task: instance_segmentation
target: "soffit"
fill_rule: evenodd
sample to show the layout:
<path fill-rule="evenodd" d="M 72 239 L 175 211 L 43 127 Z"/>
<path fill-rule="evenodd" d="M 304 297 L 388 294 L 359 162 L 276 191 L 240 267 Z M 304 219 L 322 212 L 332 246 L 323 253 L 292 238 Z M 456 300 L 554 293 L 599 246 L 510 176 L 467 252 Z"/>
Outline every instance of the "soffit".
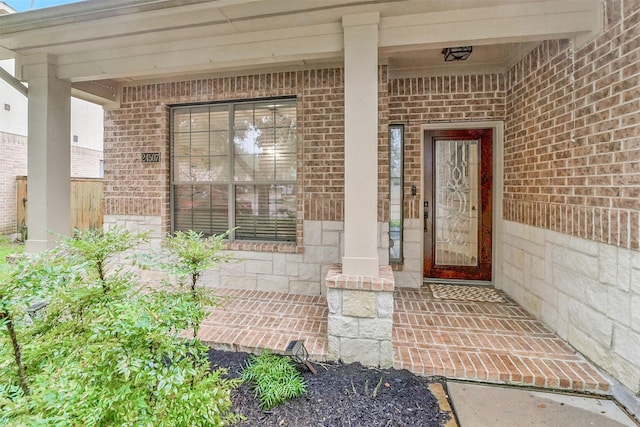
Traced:
<path fill-rule="evenodd" d="M 342 59 L 342 16 L 370 12 L 380 12 L 380 59 L 399 75 L 424 72 L 441 73 L 469 72 L 474 69 L 504 69 L 522 52 L 528 51 L 538 41 L 555 37 L 565 37 L 593 31 L 597 17 L 597 0 L 322 0 L 89 0 L 63 6 L 0 17 L 0 56 L 16 55 L 22 70 L 45 57 L 57 65 L 59 77 L 78 82 L 107 78 L 135 80 L 161 78 L 178 75 L 228 72 L 255 69 L 266 70 L 284 67 L 303 67 L 340 63 Z M 474 44 L 474 53 L 467 64 L 443 64 L 440 50 L 447 45 Z"/>

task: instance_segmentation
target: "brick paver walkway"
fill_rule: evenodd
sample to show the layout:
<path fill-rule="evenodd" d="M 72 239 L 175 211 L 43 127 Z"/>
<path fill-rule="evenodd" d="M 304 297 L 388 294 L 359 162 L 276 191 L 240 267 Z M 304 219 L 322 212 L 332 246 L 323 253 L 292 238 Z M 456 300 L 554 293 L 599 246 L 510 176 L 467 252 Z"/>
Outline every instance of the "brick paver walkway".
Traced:
<path fill-rule="evenodd" d="M 403 289 L 396 291 L 393 336 L 395 367 L 407 369 L 419 375 L 441 375 L 451 378 L 498 383 L 505 383 L 606 394 L 610 392 L 609 383 L 563 341 L 509 299 L 506 303 L 470 302 L 435 299 L 429 290 Z M 305 339 L 305 345 L 313 360 L 322 361 L 327 359 L 327 300 L 320 296 L 304 296 L 270 292 L 219 289 L 216 294 L 230 298 L 223 308 L 216 308 L 204 322 L 199 335 L 206 342 L 215 347 L 243 351 L 253 351 L 266 348 L 276 352 L 282 352 L 291 339 Z"/>
<path fill-rule="evenodd" d="M 567 344 L 507 297 L 504 303 L 458 301 L 435 299 L 427 287 L 419 290 L 396 290 L 393 335 L 395 368 L 404 368 L 421 375 L 441 375 L 451 378 L 498 383 L 505 383 L 606 394 L 611 392 L 609 383 Z"/>

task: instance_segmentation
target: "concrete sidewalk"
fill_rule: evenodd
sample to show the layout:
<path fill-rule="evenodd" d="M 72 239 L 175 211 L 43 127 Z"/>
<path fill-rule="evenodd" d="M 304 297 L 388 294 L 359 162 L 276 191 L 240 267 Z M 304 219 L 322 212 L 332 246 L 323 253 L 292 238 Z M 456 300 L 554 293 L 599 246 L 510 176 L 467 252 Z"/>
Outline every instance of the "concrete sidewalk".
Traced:
<path fill-rule="evenodd" d="M 447 386 L 454 413 L 456 414 L 459 427 L 524 427 L 528 426 L 573 427 L 591 426 L 600 427 L 636 427 L 640 425 L 613 401 L 604 398 L 572 394 L 565 394 L 510 387 L 504 387 L 491 385 L 448 381 Z"/>

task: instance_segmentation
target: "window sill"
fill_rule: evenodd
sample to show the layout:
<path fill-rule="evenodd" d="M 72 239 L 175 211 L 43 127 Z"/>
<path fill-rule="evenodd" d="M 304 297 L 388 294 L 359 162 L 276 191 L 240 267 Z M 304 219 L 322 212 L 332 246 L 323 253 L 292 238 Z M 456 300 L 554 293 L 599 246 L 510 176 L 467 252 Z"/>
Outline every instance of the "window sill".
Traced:
<path fill-rule="evenodd" d="M 264 252 L 289 253 L 303 253 L 303 247 L 299 246 L 295 243 L 273 242 L 245 241 L 235 241 L 231 242 L 225 242 L 225 250 L 247 251 Z"/>

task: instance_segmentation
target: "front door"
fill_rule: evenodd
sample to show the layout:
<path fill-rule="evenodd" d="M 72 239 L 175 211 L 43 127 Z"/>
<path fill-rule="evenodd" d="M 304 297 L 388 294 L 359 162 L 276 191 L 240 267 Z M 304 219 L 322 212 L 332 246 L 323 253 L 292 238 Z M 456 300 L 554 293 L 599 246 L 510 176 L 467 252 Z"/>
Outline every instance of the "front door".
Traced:
<path fill-rule="evenodd" d="M 468 130 L 442 130 L 425 132 L 424 232 L 424 278 L 491 281 L 492 233 L 492 154 L 493 138 L 491 129 L 470 129 Z"/>

